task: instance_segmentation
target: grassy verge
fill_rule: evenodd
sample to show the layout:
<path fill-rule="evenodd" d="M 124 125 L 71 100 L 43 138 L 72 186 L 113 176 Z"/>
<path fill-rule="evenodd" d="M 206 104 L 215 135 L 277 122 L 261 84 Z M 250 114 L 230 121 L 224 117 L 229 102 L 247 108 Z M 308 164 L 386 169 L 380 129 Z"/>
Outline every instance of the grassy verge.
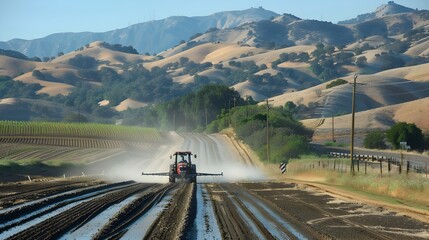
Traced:
<path fill-rule="evenodd" d="M 422 174 L 404 174 L 400 175 L 396 172 L 392 172 L 388 175 L 385 170 L 382 176 L 379 172 L 379 166 L 368 167 L 366 175 L 362 168 L 353 177 L 349 172 L 349 159 L 344 159 L 322 158 L 311 156 L 307 156 L 300 159 L 294 159 L 288 163 L 288 169 L 287 178 L 303 181 L 308 181 L 315 182 L 331 186 L 341 190 L 357 194 L 370 199 L 393 204 L 400 204 L 425 211 L 429 211 L 429 179 Z"/>

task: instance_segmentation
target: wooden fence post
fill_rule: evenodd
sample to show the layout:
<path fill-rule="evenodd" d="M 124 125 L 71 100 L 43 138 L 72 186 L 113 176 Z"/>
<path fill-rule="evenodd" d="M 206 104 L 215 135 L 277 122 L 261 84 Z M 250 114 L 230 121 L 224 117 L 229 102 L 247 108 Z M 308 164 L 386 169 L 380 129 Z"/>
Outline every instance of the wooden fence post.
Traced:
<path fill-rule="evenodd" d="M 388 159 L 388 172 L 390 175 L 391 167 L 391 162 L 389 157 Z"/>
<path fill-rule="evenodd" d="M 367 175 L 367 161 L 365 161 L 365 175 Z"/>
<path fill-rule="evenodd" d="M 407 174 L 409 174 L 410 167 L 410 163 L 411 162 L 407 161 L 407 166 L 406 164 L 407 169 L 405 170 L 407 170 Z"/>
<path fill-rule="evenodd" d="M 428 178 L 428 163 L 426 162 L 425 172 L 426 174 L 426 178 Z"/>
<path fill-rule="evenodd" d="M 382 159 L 379 160 L 380 166 L 380 176 L 382 176 Z"/>
<path fill-rule="evenodd" d="M 426 178 L 428 178 L 428 163 L 426 162 L 425 172 L 426 174 Z"/>

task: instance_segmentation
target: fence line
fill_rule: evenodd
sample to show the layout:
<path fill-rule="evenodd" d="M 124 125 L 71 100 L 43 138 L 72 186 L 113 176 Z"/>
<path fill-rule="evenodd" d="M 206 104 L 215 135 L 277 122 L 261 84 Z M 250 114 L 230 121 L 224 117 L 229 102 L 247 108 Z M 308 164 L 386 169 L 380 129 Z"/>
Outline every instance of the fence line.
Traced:
<path fill-rule="evenodd" d="M 387 163 L 388 174 L 392 171 L 391 165 L 398 166 L 398 173 L 401 174 L 403 166 L 400 159 L 394 157 L 390 157 L 377 155 L 372 155 L 354 154 L 353 160 L 355 164 L 357 160 L 358 166 L 362 161 L 365 165 L 365 174 L 367 170 L 367 164 L 376 162 L 375 164 L 380 164 L 380 173 L 382 176 L 382 164 Z M 417 173 L 424 173 L 427 178 L 428 172 L 428 163 L 418 163 L 407 161 L 402 161 L 405 165 L 407 175 L 411 171 Z M 350 158 L 350 153 L 329 152 L 329 156 L 330 155 L 337 158 Z M 334 164 L 335 167 L 335 161 Z M 359 171 L 359 166 L 358 169 Z"/>

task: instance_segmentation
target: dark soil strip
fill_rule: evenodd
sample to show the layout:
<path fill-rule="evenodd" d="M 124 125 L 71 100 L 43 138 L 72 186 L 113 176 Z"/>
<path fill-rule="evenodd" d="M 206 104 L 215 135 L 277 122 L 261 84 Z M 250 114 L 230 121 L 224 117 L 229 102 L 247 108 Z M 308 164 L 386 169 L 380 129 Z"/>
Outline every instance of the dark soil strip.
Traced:
<path fill-rule="evenodd" d="M 131 203 L 120 210 L 117 215 L 113 217 L 93 239 L 115 239 L 121 236 L 126 232 L 126 228 L 139 218 L 149 210 L 164 197 L 165 193 L 175 187 L 175 185 L 170 184 L 168 185 L 164 185 L 149 189 L 142 194 L 139 198 L 135 200 Z"/>
<path fill-rule="evenodd" d="M 5 223 L 11 220 L 11 219 L 15 219 L 40 209 L 40 208 L 60 202 L 64 200 L 70 199 L 90 193 L 96 191 L 122 186 L 127 187 L 125 186 L 129 185 L 135 182 L 132 181 L 125 181 L 127 182 L 122 182 L 111 184 L 101 186 L 89 189 L 84 189 L 80 191 L 73 192 L 55 197 L 29 205 L 24 206 L 7 212 L 0 215 L 0 223 Z M 68 203 L 59 204 L 49 210 L 52 211 L 72 202 L 66 202 Z M 38 215 L 36 215 L 31 218 L 24 220 L 28 221 L 46 213 L 41 213 Z M 0 229 L 1 232 L 6 229 Z M 14 225 L 21 224 L 22 223 L 18 223 Z M 13 227 L 11 225 L 7 228 Z"/>
<path fill-rule="evenodd" d="M 195 219 L 196 211 L 196 187 L 194 182 L 189 184 L 181 184 L 180 188 L 173 197 L 167 209 L 164 210 L 158 219 L 154 222 L 149 230 L 145 239 L 186 239 L 187 234 L 187 230 L 190 229 Z"/>
<path fill-rule="evenodd" d="M 19 184 L 15 183 L 0 186 L 0 192 L 3 196 L 0 197 L 0 208 L 5 208 L 16 205 L 18 201 L 19 204 L 53 195 L 72 190 L 86 187 L 93 186 L 105 183 L 104 181 L 85 178 L 81 178 L 83 179 L 66 180 L 32 183 Z"/>
<path fill-rule="evenodd" d="M 11 237 L 10 239 L 31 239 L 35 240 L 40 239 L 49 239 L 58 238 L 66 232 L 82 222 L 86 222 L 112 205 L 120 202 L 130 196 L 150 187 L 144 184 L 136 184 L 123 189 L 118 190 L 87 202 L 82 203 L 76 206 L 53 217 L 31 227 Z"/>

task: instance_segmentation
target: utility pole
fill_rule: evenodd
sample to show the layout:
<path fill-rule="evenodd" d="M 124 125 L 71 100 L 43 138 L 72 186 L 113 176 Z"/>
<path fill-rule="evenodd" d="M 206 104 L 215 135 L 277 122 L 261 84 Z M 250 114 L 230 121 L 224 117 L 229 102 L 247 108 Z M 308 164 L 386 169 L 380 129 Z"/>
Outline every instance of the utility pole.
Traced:
<path fill-rule="evenodd" d="M 176 128 L 176 112 L 174 109 L 173 114 L 173 129 L 175 132 Z"/>
<path fill-rule="evenodd" d="M 354 76 L 353 88 L 352 97 L 352 120 L 351 133 L 351 137 L 350 156 L 350 160 L 351 162 L 350 171 L 353 176 L 355 174 L 354 167 L 354 135 L 355 117 L 355 100 L 356 84 L 356 80 L 358 76 L 356 73 Z"/>
<path fill-rule="evenodd" d="M 406 144 L 408 143 L 406 142 L 400 142 L 400 154 L 401 158 L 399 174 L 401 174 L 403 167 L 404 163 L 403 165 L 404 156 L 402 150 L 403 152 L 403 149 L 409 150 L 410 148 L 410 146 Z"/>
<path fill-rule="evenodd" d="M 267 111 L 266 122 L 267 126 L 266 126 L 267 148 L 267 158 L 269 164 L 270 162 L 270 154 L 269 137 L 269 108 L 270 110 L 269 102 L 275 101 L 273 100 L 266 99 L 266 107 Z"/>
<path fill-rule="evenodd" d="M 335 143 L 336 142 L 335 138 L 334 127 L 334 117 L 332 114 L 332 142 Z"/>
<path fill-rule="evenodd" d="M 228 119 L 228 123 L 230 127 L 231 124 L 231 99 L 229 99 L 229 104 Z"/>
<path fill-rule="evenodd" d="M 208 111 L 206 107 L 205 110 L 205 127 L 207 131 L 208 121 Z"/>

